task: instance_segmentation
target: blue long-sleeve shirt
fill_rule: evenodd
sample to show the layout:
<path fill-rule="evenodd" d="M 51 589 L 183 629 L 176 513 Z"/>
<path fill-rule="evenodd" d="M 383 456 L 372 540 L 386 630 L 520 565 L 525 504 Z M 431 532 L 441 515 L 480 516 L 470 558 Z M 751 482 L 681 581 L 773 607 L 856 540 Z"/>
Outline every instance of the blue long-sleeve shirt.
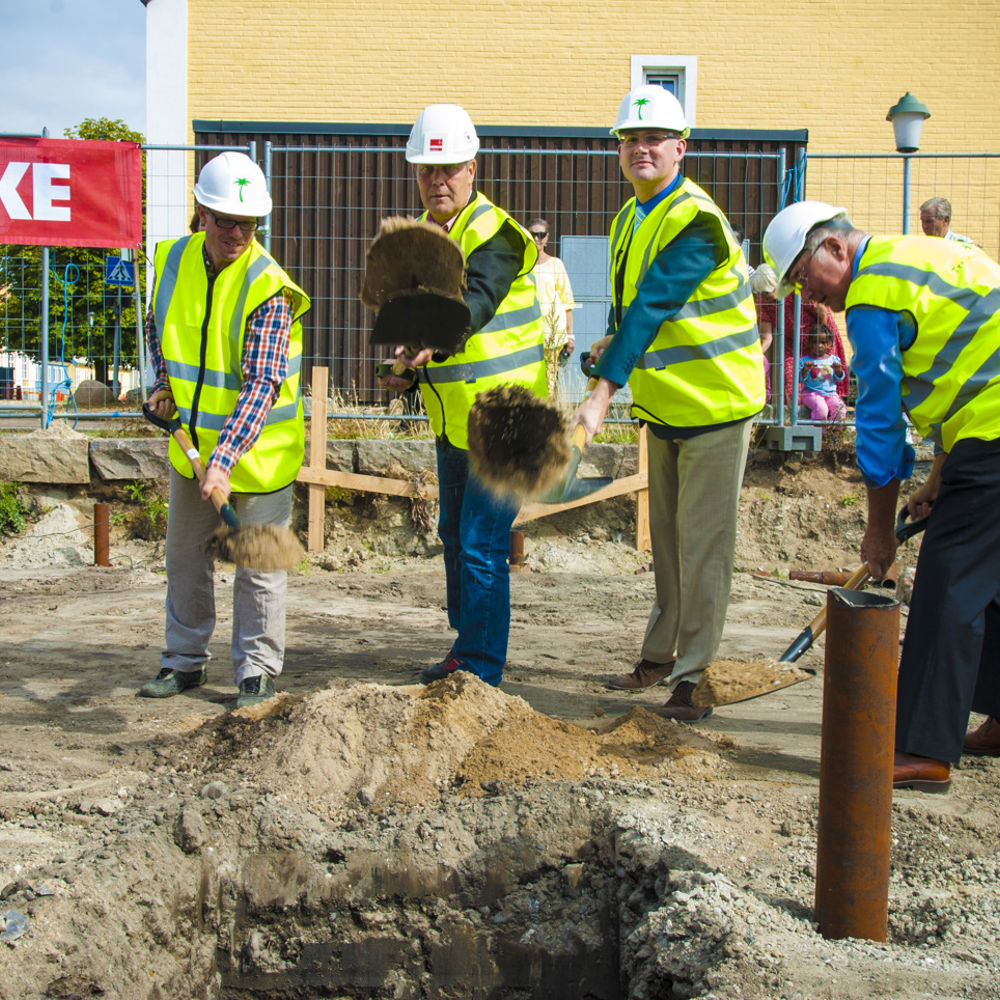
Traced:
<path fill-rule="evenodd" d="M 906 479 L 913 473 L 914 450 L 906 440 L 907 423 L 904 416 L 901 387 L 903 375 L 902 351 L 910 348 L 917 333 L 910 314 L 868 305 L 852 307 L 847 314 L 847 333 L 854 353 L 851 362 L 858 384 L 858 396 L 855 407 L 857 463 L 867 486 L 878 489 L 892 481 Z M 868 243 L 868 237 L 858 247 L 852 263 L 852 280 L 857 277 L 860 262 Z"/>

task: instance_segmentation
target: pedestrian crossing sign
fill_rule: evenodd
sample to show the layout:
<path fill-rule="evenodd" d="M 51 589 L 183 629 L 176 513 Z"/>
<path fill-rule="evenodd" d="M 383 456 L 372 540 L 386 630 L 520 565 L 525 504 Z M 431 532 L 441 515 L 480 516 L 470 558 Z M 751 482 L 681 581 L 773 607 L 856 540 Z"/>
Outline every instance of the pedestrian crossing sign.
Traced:
<path fill-rule="evenodd" d="M 106 258 L 105 284 L 109 285 L 134 286 L 134 268 L 133 263 L 118 256 L 110 256 Z"/>

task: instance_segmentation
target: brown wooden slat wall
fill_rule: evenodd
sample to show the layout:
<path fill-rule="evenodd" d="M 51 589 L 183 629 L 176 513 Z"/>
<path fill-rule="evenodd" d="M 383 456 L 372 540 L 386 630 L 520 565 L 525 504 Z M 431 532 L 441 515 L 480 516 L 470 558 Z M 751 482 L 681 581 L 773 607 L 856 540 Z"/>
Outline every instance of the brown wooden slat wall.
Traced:
<path fill-rule="evenodd" d="M 275 205 L 271 220 L 271 251 L 313 300 L 313 310 L 304 322 L 306 339 L 303 384 L 308 385 L 313 363 L 329 366 L 331 387 L 363 404 L 385 402 L 386 396 L 374 385 L 374 362 L 383 355 L 367 346 L 372 316 L 358 300 L 366 251 L 382 217 L 394 214 L 414 215 L 421 209 L 415 182 L 403 156 L 408 126 L 365 127 L 335 126 L 332 130 L 304 131 L 305 127 L 266 123 L 195 123 L 196 140 L 202 145 L 257 143 L 257 158 L 263 165 L 265 141 L 272 142 L 271 187 Z M 598 129 L 570 135 L 569 130 L 542 130 L 481 129 L 481 152 L 477 182 L 482 191 L 523 224 L 539 214 L 551 223 L 557 255 L 559 235 L 606 235 L 614 216 L 632 191 L 621 175 L 612 139 Z M 778 205 L 778 180 L 775 153 L 784 146 L 788 169 L 806 140 L 805 132 L 775 133 L 693 131 L 684 172 L 710 192 L 732 221 L 743 225 L 752 248 L 758 248 L 762 232 Z M 196 170 L 209 157 L 208 153 L 196 156 Z"/>

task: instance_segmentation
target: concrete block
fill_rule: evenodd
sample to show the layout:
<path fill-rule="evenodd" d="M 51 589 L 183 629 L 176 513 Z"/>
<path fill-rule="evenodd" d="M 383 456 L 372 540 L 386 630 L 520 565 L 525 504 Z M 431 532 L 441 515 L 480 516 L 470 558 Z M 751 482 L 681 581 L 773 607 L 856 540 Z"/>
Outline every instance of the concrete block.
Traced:
<path fill-rule="evenodd" d="M 60 484 L 85 484 L 90 482 L 90 473 L 88 439 L 82 434 L 73 430 L 61 421 L 55 421 L 49 428 L 36 430 L 28 433 L 6 432 L 0 434 L 0 481 L 9 481 Z"/>
<path fill-rule="evenodd" d="M 168 441 L 165 436 L 161 438 L 107 438 L 91 440 L 89 446 L 90 460 L 96 473 L 105 481 L 149 479 L 165 479 L 169 477 Z"/>
<path fill-rule="evenodd" d="M 435 445 L 434 441 L 358 440 L 356 444 L 357 450 L 357 473 L 390 477 L 400 476 L 403 472 L 413 475 L 426 470 L 436 472 L 436 462 Z"/>
<path fill-rule="evenodd" d="M 352 440 L 342 439 L 328 439 L 326 447 L 326 467 L 332 470 L 344 472 L 354 472 L 355 447 L 356 442 Z M 309 446 L 307 441 L 306 453 L 308 465 Z"/>
<path fill-rule="evenodd" d="M 596 443 L 589 446 L 583 450 L 580 468 L 577 475 L 585 477 L 600 476 L 618 479 L 635 474 L 638 470 L 638 446 L 607 443 Z"/>

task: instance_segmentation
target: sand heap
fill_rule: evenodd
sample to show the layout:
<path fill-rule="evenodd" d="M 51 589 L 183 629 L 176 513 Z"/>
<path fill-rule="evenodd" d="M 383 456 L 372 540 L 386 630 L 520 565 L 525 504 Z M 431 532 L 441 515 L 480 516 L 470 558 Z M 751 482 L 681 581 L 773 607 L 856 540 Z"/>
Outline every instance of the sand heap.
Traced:
<path fill-rule="evenodd" d="M 723 765 L 716 744 L 706 737 L 640 708 L 593 730 L 538 714 L 523 700 L 486 685 L 470 674 L 461 672 L 427 687 L 364 684 L 318 690 L 298 699 L 284 695 L 268 703 L 221 717 L 186 739 L 185 756 L 216 768 L 253 769 L 257 786 L 307 803 L 334 815 L 361 802 L 370 807 L 433 803 L 448 789 L 475 795 L 494 790 L 497 783 L 518 784 L 530 779 L 577 780 L 595 775 L 634 778 L 663 776 L 672 766 L 693 767 L 715 774 Z"/>

